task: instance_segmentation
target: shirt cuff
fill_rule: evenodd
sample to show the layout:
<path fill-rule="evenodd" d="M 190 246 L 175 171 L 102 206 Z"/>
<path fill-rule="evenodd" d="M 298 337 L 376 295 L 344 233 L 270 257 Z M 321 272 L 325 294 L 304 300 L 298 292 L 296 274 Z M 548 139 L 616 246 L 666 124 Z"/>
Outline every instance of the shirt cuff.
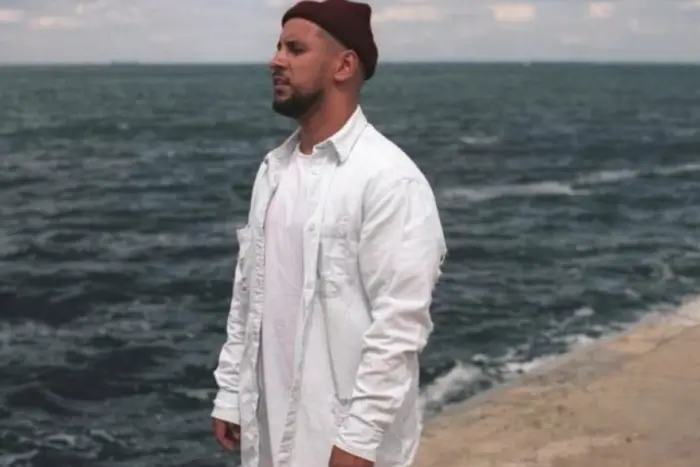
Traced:
<path fill-rule="evenodd" d="M 235 424 L 240 425 L 240 415 L 238 401 L 238 394 L 220 390 L 214 402 L 214 407 L 211 413 L 212 418 L 214 418 Z"/>
<path fill-rule="evenodd" d="M 240 425 L 240 415 L 238 410 L 234 409 L 223 409 L 215 406 L 211 413 L 211 417 L 220 420 L 237 425 Z"/>
<path fill-rule="evenodd" d="M 335 442 L 337 447 L 351 454 L 371 462 L 376 462 L 377 452 L 382 440 L 383 435 L 365 422 L 358 418 L 351 415 L 346 418 L 345 422 L 341 427 Z"/>

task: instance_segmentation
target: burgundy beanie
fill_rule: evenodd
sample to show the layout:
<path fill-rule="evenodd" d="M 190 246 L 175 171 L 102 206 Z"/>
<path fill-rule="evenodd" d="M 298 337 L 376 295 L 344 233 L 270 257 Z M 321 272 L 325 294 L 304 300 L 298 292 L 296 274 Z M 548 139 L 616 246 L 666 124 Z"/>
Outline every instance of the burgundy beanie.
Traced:
<path fill-rule="evenodd" d="M 346 47 L 354 51 L 365 68 L 365 79 L 369 80 L 374 74 L 378 59 L 378 52 L 371 27 L 371 19 L 372 9 L 368 4 L 344 0 L 327 0 L 323 1 L 303 0 L 297 3 L 286 12 L 282 19 L 282 27 L 289 20 L 293 18 L 299 18 L 307 20 L 316 24 L 327 32 Z"/>

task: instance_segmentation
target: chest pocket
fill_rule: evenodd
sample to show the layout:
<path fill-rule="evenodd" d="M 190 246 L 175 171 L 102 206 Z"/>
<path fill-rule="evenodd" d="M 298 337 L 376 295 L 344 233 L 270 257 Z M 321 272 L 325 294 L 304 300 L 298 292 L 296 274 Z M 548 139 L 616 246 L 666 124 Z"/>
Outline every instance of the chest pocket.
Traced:
<path fill-rule="evenodd" d="M 343 287 L 352 283 L 356 274 L 357 254 L 358 244 L 352 231 L 348 217 L 344 217 L 337 220 L 333 219 L 322 226 L 320 234 L 320 247 L 317 268 L 319 291 L 319 295 L 324 298 L 329 299 L 341 296 Z"/>

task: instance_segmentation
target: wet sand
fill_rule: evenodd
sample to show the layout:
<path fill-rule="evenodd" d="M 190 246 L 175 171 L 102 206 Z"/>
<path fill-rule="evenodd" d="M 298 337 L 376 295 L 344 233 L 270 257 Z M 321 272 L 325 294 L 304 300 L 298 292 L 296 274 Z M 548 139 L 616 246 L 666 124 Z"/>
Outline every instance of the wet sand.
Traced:
<path fill-rule="evenodd" d="M 583 350 L 564 357 L 517 382 L 480 395 L 467 403 L 426 422 L 423 441 L 414 467 L 697 467 L 700 463 L 700 300 L 686 304 L 674 313 L 643 322 L 623 334 L 599 342 Z"/>

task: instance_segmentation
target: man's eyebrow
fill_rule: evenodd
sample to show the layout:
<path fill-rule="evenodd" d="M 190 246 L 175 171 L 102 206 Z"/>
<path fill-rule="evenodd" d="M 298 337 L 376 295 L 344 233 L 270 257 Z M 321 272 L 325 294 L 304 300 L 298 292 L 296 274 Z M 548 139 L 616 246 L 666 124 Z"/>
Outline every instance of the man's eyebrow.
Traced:
<path fill-rule="evenodd" d="M 277 46 L 278 50 L 282 45 L 283 44 L 287 46 L 287 47 L 294 46 L 300 46 L 305 47 L 305 44 L 301 41 L 298 39 L 292 38 L 290 39 L 282 39 L 278 41 Z"/>

